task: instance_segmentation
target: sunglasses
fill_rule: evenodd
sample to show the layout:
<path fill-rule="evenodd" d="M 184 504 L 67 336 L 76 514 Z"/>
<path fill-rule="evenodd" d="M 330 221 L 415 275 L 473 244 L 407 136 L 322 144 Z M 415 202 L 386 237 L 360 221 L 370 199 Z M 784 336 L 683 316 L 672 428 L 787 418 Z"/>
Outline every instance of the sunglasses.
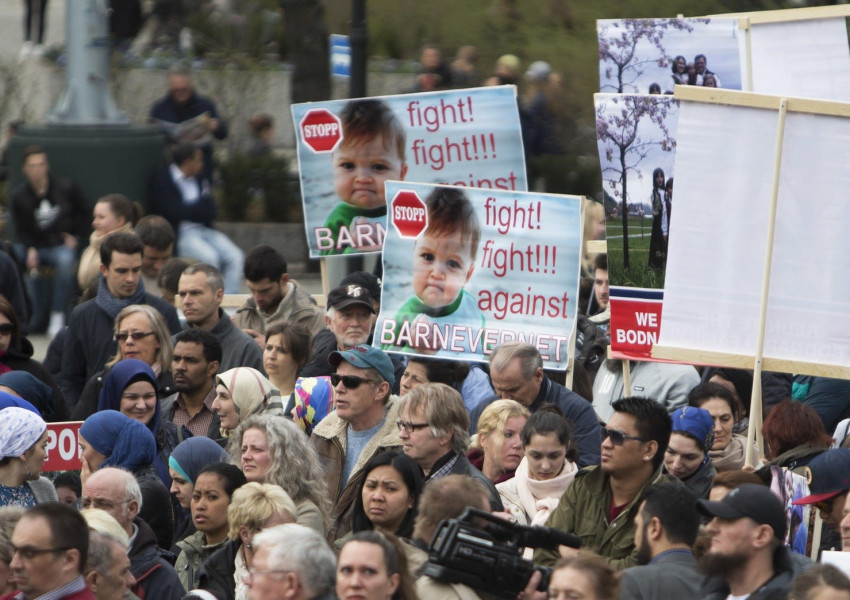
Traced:
<path fill-rule="evenodd" d="M 14 331 L 14 325 L 11 323 L 0 324 L 0 335 L 11 335 Z"/>
<path fill-rule="evenodd" d="M 650 441 L 645 438 L 638 436 L 631 436 L 620 430 L 607 428 L 602 428 L 601 433 L 601 437 L 603 441 L 607 438 L 610 438 L 612 444 L 618 446 L 622 446 L 626 440 L 633 440 L 643 442 Z"/>
<path fill-rule="evenodd" d="M 121 332 L 115 335 L 115 339 L 119 342 L 125 342 L 129 338 L 131 338 L 135 341 L 139 341 L 149 336 L 154 335 L 153 331 L 149 332 L 134 332 L 130 333 L 126 332 Z"/>
<path fill-rule="evenodd" d="M 330 376 L 332 385 L 336 387 L 341 381 L 345 388 L 353 390 L 357 388 L 364 383 L 380 383 L 371 379 L 350 375 L 331 374 Z"/>

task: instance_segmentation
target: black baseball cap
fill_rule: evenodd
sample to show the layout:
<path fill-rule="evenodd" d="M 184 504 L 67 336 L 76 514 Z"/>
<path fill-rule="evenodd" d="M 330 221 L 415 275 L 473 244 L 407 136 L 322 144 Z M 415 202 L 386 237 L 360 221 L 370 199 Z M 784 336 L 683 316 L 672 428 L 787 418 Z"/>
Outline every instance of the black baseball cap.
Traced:
<path fill-rule="evenodd" d="M 733 520 L 747 517 L 760 524 L 768 524 L 773 530 L 774 536 L 782 541 L 785 537 L 787 526 L 787 521 L 784 507 L 779 499 L 767 486 L 753 483 L 745 483 L 729 492 L 721 501 L 698 500 L 697 507 L 704 516 Z"/>
<path fill-rule="evenodd" d="M 372 296 L 366 287 L 355 284 L 342 285 L 330 291 L 327 298 L 327 305 L 335 309 L 340 310 L 352 306 L 362 306 L 368 309 L 371 313 L 375 312 L 372 301 Z"/>
<path fill-rule="evenodd" d="M 357 271 L 348 275 L 341 280 L 339 286 L 345 286 L 351 284 L 359 285 L 367 289 L 371 295 L 373 299 L 380 299 L 381 295 L 381 279 L 370 273 L 363 271 Z"/>

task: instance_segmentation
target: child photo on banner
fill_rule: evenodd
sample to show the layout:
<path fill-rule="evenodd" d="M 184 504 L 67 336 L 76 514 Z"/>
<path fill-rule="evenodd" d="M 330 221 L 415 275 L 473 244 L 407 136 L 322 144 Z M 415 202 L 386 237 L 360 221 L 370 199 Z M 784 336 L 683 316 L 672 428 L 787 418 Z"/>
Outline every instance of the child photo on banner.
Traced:
<path fill-rule="evenodd" d="M 469 360 L 484 360 L 499 344 L 517 339 L 534 345 L 540 350 L 546 368 L 564 369 L 567 364 L 570 337 L 575 323 L 581 247 L 581 197 L 398 182 L 386 183 L 389 217 L 383 252 L 383 289 L 374 345 L 386 351 Z"/>
<path fill-rule="evenodd" d="M 524 157 L 515 86 L 495 87 L 292 105 L 292 112 L 295 126 L 306 232 L 311 258 L 343 254 L 377 252 L 382 249 L 387 231 L 385 185 L 387 180 L 408 181 L 523 191 L 527 189 Z"/>

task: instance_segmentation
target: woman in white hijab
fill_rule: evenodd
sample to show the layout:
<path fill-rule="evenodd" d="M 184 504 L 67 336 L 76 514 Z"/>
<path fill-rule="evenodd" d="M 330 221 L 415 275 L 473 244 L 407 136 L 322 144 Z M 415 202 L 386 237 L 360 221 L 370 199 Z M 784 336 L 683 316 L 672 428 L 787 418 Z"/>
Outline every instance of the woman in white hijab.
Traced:
<path fill-rule="evenodd" d="M 50 481 L 39 474 L 47 457 L 47 448 L 48 434 L 46 424 L 35 408 L 20 408 L 21 404 L 0 410 L 0 506 L 18 506 L 30 508 L 42 502 L 58 501 L 58 497 Z"/>

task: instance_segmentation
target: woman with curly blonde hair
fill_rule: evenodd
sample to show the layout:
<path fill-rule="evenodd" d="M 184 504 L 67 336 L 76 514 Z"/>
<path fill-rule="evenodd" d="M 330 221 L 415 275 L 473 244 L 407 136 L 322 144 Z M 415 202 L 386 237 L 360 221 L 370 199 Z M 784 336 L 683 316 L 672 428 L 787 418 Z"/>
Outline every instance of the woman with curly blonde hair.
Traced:
<path fill-rule="evenodd" d="M 524 456 L 521 432 L 530 414 L 529 410 L 515 400 L 503 399 L 492 402 L 481 414 L 478 421 L 477 439 L 473 442 L 472 449 L 468 454 L 469 461 L 495 484 L 511 479 Z"/>

